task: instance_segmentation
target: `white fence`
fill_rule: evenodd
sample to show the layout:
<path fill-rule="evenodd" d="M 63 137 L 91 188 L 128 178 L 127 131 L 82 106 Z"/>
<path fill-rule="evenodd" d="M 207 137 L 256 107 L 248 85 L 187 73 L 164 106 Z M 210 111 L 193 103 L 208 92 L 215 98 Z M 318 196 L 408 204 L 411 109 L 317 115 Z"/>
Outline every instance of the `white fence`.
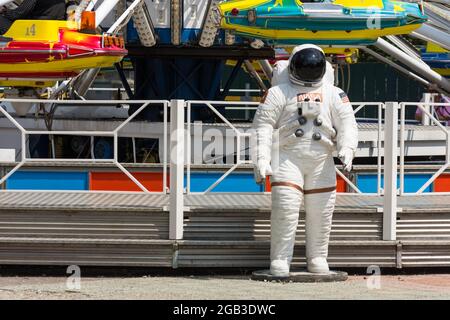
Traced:
<path fill-rule="evenodd" d="M 15 167 L 4 176 L 0 178 L 0 185 L 25 164 L 30 162 L 51 163 L 79 162 L 100 163 L 110 163 L 116 166 L 125 174 L 144 192 L 152 192 L 140 183 L 118 160 L 118 140 L 120 131 L 148 106 L 163 105 L 163 130 L 160 142 L 162 146 L 163 186 L 163 192 L 167 192 L 167 172 L 169 164 L 168 144 L 169 134 L 168 112 L 170 105 L 182 104 L 183 115 L 175 115 L 177 108 L 171 108 L 171 116 L 182 120 L 182 128 L 173 131 L 174 126 L 170 132 L 175 132 L 177 140 L 181 139 L 179 130 L 187 131 L 182 135 L 186 145 L 182 153 L 177 153 L 175 161 L 183 161 L 185 165 L 186 177 L 186 184 L 184 192 L 191 193 L 192 139 L 192 127 L 191 114 L 193 108 L 206 107 L 214 113 L 226 127 L 230 129 L 224 139 L 232 140 L 234 144 L 231 151 L 233 158 L 237 159 L 226 172 L 214 183 L 201 193 L 209 193 L 237 168 L 243 165 L 250 165 L 252 161 L 242 156 L 252 154 L 245 151 L 246 139 L 250 139 L 251 134 L 239 129 L 219 112 L 217 106 L 227 109 L 255 110 L 259 103 L 251 102 L 204 101 L 192 101 L 174 100 L 170 102 L 165 100 L 150 101 L 144 100 L 104 100 L 86 100 L 82 101 L 44 100 L 6 99 L 1 102 L 21 102 L 50 104 L 57 103 L 60 107 L 69 106 L 109 106 L 117 104 L 132 105 L 141 105 L 137 110 L 114 129 L 109 131 L 66 131 L 62 130 L 52 131 L 26 129 L 4 109 L 0 107 L 0 112 L 21 132 L 21 158 Z M 346 183 L 355 194 L 378 195 L 383 195 L 385 191 L 381 184 L 383 170 L 395 171 L 399 169 L 400 185 L 392 187 L 393 192 L 402 195 L 409 194 L 404 191 L 405 171 L 405 142 L 407 138 L 405 131 L 406 122 L 405 117 L 405 111 L 407 107 L 415 107 L 420 108 L 425 116 L 445 134 L 446 140 L 446 162 L 415 194 L 420 194 L 441 174 L 450 166 L 450 146 L 449 131 L 440 122 L 433 110 L 433 106 L 449 106 L 441 103 L 388 103 L 365 103 L 352 103 L 355 114 L 364 108 L 374 108 L 377 112 L 377 139 L 376 143 L 377 171 L 377 184 L 376 193 L 363 193 L 346 175 L 336 168 L 336 172 Z M 27 138 L 32 135 L 49 135 L 52 144 L 54 135 L 73 135 L 95 137 L 112 137 L 114 142 L 114 156 L 110 159 L 84 159 L 32 158 L 27 155 Z M 399 154 L 400 160 L 398 168 L 396 159 L 397 151 L 390 145 L 399 131 Z M 398 113 L 392 110 L 400 109 L 400 128 L 398 124 Z M 389 113 L 383 118 L 383 108 Z M 381 164 L 384 157 L 384 166 Z M 198 153 L 199 149 L 193 151 Z M 172 150 L 171 155 L 175 155 Z"/>
<path fill-rule="evenodd" d="M 0 113 L 4 115 L 21 133 L 21 140 L 20 161 L 4 176 L 0 180 L 0 185 L 3 183 L 25 164 L 33 162 L 48 163 L 68 163 L 72 162 L 99 163 L 109 163 L 114 165 L 118 168 L 146 194 L 151 192 L 125 168 L 118 160 L 118 146 L 119 132 L 137 116 L 141 112 L 146 108 L 150 106 L 163 105 L 163 162 L 163 193 L 167 193 L 167 175 L 168 161 L 167 157 L 168 153 L 167 147 L 168 125 L 167 117 L 169 101 L 165 100 L 154 100 L 150 101 L 142 100 L 130 100 L 124 101 L 120 100 L 116 101 L 108 100 L 54 100 L 8 99 L 4 99 L 0 102 L 18 103 L 53 104 L 57 104 L 62 107 L 75 105 L 94 106 L 125 104 L 141 105 L 135 112 L 122 122 L 114 129 L 110 131 L 65 131 L 57 130 L 53 131 L 43 130 L 30 130 L 26 129 L 4 109 L 0 106 Z M 27 143 L 29 135 L 48 135 L 52 137 L 56 135 L 86 136 L 91 137 L 113 137 L 113 157 L 110 159 L 97 159 L 92 156 L 92 159 L 62 159 L 54 157 L 52 158 L 33 158 L 28 156 L 27 147 Z M 53 147 L 53 140 L 51 139 Z"/>
<path fill-rule="evenodd" d="M 450 103 L 400 103 L 399 107 L 400 109 L 400 152 L 399 154 L 400 158 L 400 178 L 399 195 L 416 195 L 421 194 L 450 166 L 450 132 L 448 127 L 442 125 L 442 120 L 438 119 L 438 115 L 434 107 L 449 108 L 450 110 Z M 404 191 L 405 179 L 405 143 L 406 137 L 405 112 L 407 107 L 415 107 L 420 109 L 422 114 L 422 118 L 428 118 L 430 123 L 436 126 L 445 136 L 445 162 L 433 175 L 428 181 L 426 181 L 418 191 L 414 193 L 407 193 Z M 450 194 L 450 192 L 440 192 L 440 194 Z"/>
<path fill-rule="evenodd" d="M 186 189 L 187 193 L 191 193 L 191 167 L 192 161 L 191 157 L 192 143 L 192 123 L 191 118 L 192 108 L 205 106 L 209 108 L 227 127 L 231 129 L 234 134 L 233 138 L 236 142 L 235 154 L 237 161 L 223 175 L 204 191 L 199 193 L 205 194 L 210 192 L 230 174 L 240 166 L 246 164 L 251 164 L 253 161 L 241 160 L 243 151 L 241 147 L 243 144 L 242 140 L 250 139 L 250 134 L 241 132 L 231 123 L 217 110 L 216 106 L 220 105 L 229 110 L 255 110 L 259 103 L 253 102 L 239 102 L 217 101 L 186 101 L 187 114 L 186 157 L 185 155 L 187 176 Z M 384 192 L 381 186 L 382 161 L 381 153 L 383 112 L 384 104 L 382 103 L 360 102 L 352 103 L 355 114 L 364 108 L 373 108 L 377 110 L 377 140 L 376 144 L 377 154 L 377 191 L 370 195 L 380 195 Z M 336 172 L 356 194 L 363 194 L 357 186 L 343 173 L 336 167 Z M 230 138 L 225 136 L 225 139 Z"/>
<path fill-rule="evenodd" d="M 78 105 L 110 106 L 118 104 L 141 105 L 134 113 L 110 131 L 51 131 L 26 129 L 4 109 L 0 107 L 0 111 L 21 133 L 21 147 L 20 160 L 0 181 L 1 185 L 13 174 L 27 163 L 34 162 L 58 164 L 64 162 L 109 163 L 115 165 L 145 193 L 161 193 L 149 190 L 118 161 L 118 141 L 120 132 L 126 126 L 141 112 L 148 106 L 163 105 L 163 122 L 162 143 L 163 191 L 164 195 L 168 191 L 167 180 L 170 165 L 170 213 L 171 221 L 182 221 L 184 209 L 184 196 L 191 193 L 192 132 L 193 126 L 191 114 L 193 108 L 205 107 L 212 111 L 232 135 L 233 146 L 232 150 L 234 161 L 225 173 L 200 194 L 208 194 L 241 165 L 249 165 L 253 162 L 245 157 L 246 141 L 252 135 L 239 129 L 218 111 L 218 106 L 230 109 L 238 108 L 251 110 L 256 108 L 257 103 L 247 102 L 163 100 L 152 101 L 142 100 L 117 100 L 70 101 L 26 100 L 18 99 L 14 100 L 2 100 L 2 102 L 26 102 L 46 104 L 57 103 L 60 107 Z M 355 114 L 363 108 L 375 108 L 377 112 L 377 137 L 376 146 L 377 168 L 377 193 L 364 193 L 344 174 L 336 168 L 337 172 L 354 192 L 347 195 L 375 196 L 383 198 L 383 239 L 388 240 L 395 239 L 395 230 L 398 207 L 397 202 L 399 195 L 411 195 L 404 191 L 405 167 L 405 150 L 406 132 L 405 108 L 414 106 L 420 108 L 425 116 L 429 117 L 434 125 L 446 135 L 445 163 L 414 195 L 430 195 L 422 192 L 450 166 L 450 133 L 431 110 L 435 106 L 450 106 L 450 104 L 408 103 L 386 102 L 388 103 L 353 103 Z M 27 153 L 27 137 L 31 135 L 75 135 L 95 137 L 100 136 L 112 137 L 114 142 L 114 156 L 110 159 L 78 159 L 32 158 Z M 171 223 L 170 236 L 179 239 L 182 235 L 182 223 Z M 382 172 L 384 176 L 384 189 L 381 184 Z M 400 185 L 397 186 L 397 175 L 400 175 Z M 170 124 L 168 119 L 170 109 Z"/>

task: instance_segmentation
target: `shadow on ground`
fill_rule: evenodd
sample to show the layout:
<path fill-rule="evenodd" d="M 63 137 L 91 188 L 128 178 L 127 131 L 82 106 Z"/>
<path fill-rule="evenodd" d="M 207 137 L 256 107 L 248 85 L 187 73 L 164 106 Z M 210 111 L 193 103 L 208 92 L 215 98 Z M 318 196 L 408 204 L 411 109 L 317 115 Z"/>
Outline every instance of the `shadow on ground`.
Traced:
<path fill-rule="evenodd" d="M 182 268 L 178 269 L 166 268 L 144 267 L 104 267 L 80 266 L 84 277 L 98 277 L 140 277 L 144 276 L 161 277 L 186 277 L 193 276 L 200 277 L 204 276 L 206 277 L 213 276 L 215 277 L 222 276 L 227 278 L 251 276 L 252 272 L 260 269 L 256 268 Z M 0 268 L 0 277 L 24 276 L 43 277 L 50 277 L 67 276 L 67 266 L 34 266 L 2 265 Z M 432 268 L 409 268 L 405 269 L 389 268 L 381 268 L 382 275 L 405 275 L 450 274 L 449 268 L 444 268 L 434 267 Z M 337 269 L 333 268 L 333 270 L 345 271 L 350 276 L 369 275 L 373 272 L 367 272 L 367 268 L 341 268 Z"/>

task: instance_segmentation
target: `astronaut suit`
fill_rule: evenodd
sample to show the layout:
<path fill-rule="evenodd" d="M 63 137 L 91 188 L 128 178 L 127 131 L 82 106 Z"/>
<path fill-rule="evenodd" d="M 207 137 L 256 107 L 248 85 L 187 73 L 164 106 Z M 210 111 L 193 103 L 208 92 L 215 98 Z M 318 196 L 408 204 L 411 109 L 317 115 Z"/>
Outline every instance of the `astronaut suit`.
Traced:
<path fill-rule="evenodd" d="M 357 126 L 352 107 L 345 93 L 324 79 L 327 61 L 321 48 L 313 45 L 302 45 L 295 48 L 289 60 L 288 69 L 289 81 L 282 81 L 268 90 L 256 112 L 253 123 L 256 134 L 257 152 L 255 167 L 255 181 L 261 184 L 267 175 L 272 175 L 271 182 L 272 194 L 270 271 L 272 275 L 284 277 L 289 275 L 289 269 L 292 258 L 301 203 L 303 200 L 306 213 L 306 247 L 307 271 L 315 273 L 329 273 L 327 260 L 329 237 L 336 196 L 336 174 L 332 153 L 336 148 L 345 170 L 350 171 L 358 140 Z"/>

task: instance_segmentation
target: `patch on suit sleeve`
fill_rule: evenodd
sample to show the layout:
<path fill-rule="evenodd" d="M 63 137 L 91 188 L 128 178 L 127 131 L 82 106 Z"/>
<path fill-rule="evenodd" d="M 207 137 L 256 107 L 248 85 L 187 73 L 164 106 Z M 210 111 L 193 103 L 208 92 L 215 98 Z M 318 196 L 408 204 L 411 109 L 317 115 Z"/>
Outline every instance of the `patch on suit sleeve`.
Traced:
<path fill-rule="evenodd" d="M 348 103 L 350 102 L 348 97 L 345 92 L 344 93 L 343 91 L 339 93 L 339 97 L 341 98 L 342 103 Z"/>

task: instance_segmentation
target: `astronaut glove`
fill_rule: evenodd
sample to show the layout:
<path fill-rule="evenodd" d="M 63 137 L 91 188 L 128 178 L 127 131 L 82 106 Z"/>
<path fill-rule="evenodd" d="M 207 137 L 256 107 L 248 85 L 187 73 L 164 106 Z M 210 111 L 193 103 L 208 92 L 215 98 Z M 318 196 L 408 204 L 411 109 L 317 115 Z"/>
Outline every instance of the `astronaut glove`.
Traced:
<path fill-rule="evenodd" d="M 341 161 L 344 167 L 344 171 L 349 172 L 351 171 L 352 167 L 352 162 L 354 155 L 354 151 L 351 149 L 347 147 L 343 147 L 340 151 L 339 150 L 338 157 Z"/>
<path fill-rule="evenodd" d="M 257 163 L 254 168 L 254 176 L 256 183 L 260 184 L 264 183 L 265 180 L 267 175 L 272 175 L 272 170 L 269 161 L 265 160 L 258 160 Z"/>

